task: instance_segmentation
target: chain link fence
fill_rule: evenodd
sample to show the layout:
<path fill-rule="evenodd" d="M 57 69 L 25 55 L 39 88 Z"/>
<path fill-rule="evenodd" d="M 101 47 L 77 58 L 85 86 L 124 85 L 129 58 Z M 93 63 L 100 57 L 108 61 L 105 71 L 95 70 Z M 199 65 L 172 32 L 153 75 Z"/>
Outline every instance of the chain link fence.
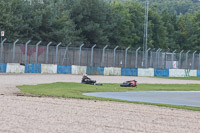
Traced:
<path fill-rule="evenodd" d="M 92 48 L 84 48 L 84 45 L 80 50 L 80 47 L 71 47 L 71 46 L 67 48 L 62 46 L 57 47 L 55 46 L 49 46 L 47 51 L 47 46 L 39 45 L 37 49 L 36 45 L 27 45 L 27 58 L 25 59 L 26 52 L 26 48 L 25 44 L 16 44 L 15 49 L 13 44 L 7 43 L 1 44 L 1 50 L 2 52 L 1 63 L 19 63 L 26 64 L 24 63 L 31 64 L 47 64 L 70 65 L 90 66 L 99 67 L 99 66 L 106 67 L 119 67 L 124 68 L 122 67 L 133 68 L 147 68 L 170 69 L 200 69 L 200 54 L 196 54 L 196 52 L 190 52 L 190 51 L 186 53 L 182 52 L 177 53 L 175 52 L 161 52 L 161 50 L 150 50 L 145 53 L 139 50 L 138 51 L 134 50 L 127 50 L 127 56 L 125 50 L 117 50 L 106 48 L 103 53 L 103 49 L 96 49 L 95 47 L 92 53 Z M 58 51 L 56 56 L 56 47 Z M 37 57 L 36 55 L 37 52 Z M 104 57 L 103 55 L 104 52 Z"/>

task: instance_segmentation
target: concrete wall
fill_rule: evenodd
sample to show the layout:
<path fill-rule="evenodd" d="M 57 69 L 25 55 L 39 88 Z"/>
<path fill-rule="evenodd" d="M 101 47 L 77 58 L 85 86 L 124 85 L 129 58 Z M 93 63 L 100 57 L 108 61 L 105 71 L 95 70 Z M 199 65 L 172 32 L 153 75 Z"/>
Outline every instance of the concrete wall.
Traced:
<path fill-rule="evenodd" d="M 157 77 L 169 77 L 169 69 L 154 69 L 154 76 Z"/>
<path fill-rule="evenodd" d="M 153 77 L 154 75 L 154 69 L 152 68 L 145 69 L 141 68 L 138 68 L 138 76 L 142 76 Z"/>
<path fill-rule="evenodd" d="M 190 70 L 189 76 L 195 76 L 196 78 L 197 74 L 197 70 Z"/>
<path fill-rule="evenodd" d="M 90 75 L 104 75 L 104 67 L 87 67 L 87 72 L 86 73 Z"/>
<path fill-rule="evenodd" d="M 66 74 L 71 74 L 72 72 L 72 66 L 58 65 L 57 66 L 57 73 Z"/>
<path fill-rule="evenodd" d="M 41 64 L 41 73 L 57 73 L 57 65 L 51 64 Z"/>
<path fill-rule="evenodd" d="M 121 68 L 121 75 L 124 76 L 138 76 L 138 69 L 136 68 Z"/>
<path fill-rule="evenodd" d="M 72 74 L 78 75 L 82 75 L 87 73 L 86 72 L 87 67 L 85 66 L 78 66 L 72 65 Z"/>
<path fill-rule="evenodd" d="M 121 68 L 111 67 L 105 67 L 104 70 L 104 75 L 110 76 L 108 75 L 113 76 L 120 76 L 121 74 Z"/>
<path fill-rule="evenodd" d="M 25 71 L 25 66 L 23 65 L 21 65 L 17 63 L 7 63 L 6 73 L 24 73 Z"/>
<path fill-rule="evenodd" d="M 7 63 L 0 63 L 0 73 L 6 73 Z"/>
<path fill-rule="evenodd" d="M 25 64 L 25 73 L 41 73 L 41 64 Z"/>
<path fill-rule="evenodd" d="M 183 69 L 169 69 L 169 77 L 186 77 L 185 70 Z"/>
<path fill-rule="evenodd" d="M 169 72 L 169 77 L 184 77 L 197 76 L 197 70 L 182 69 L 170 69 Z"/>

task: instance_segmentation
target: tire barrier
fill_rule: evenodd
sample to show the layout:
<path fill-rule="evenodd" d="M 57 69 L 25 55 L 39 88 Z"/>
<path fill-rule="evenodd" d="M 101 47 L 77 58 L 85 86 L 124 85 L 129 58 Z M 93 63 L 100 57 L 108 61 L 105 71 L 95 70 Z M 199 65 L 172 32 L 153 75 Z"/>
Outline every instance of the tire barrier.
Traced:
<path fill-rule="evenodd" d="M 7 63 L 6 73 L 24 73 L 25 71 L 25 65 L 20 64 L 16 63 Z"/>
<path fill-rule="evenodd" d="M 58 65 L 57 66 L 57 73 L 62 74 L 71 74 L 72 72 L 72 66 Z"/>
<path fill-rule="evenodd" d="M 41 64 L 25 64 L 25 73 L 41 73 Z"/>
<path fill-rule="evenodd" d="M 169 77 L 169 69 L 154 69 L 154 76 L 157 77 Z"/>
<path fill-rule="evenodd" d="M 138 76 L 145 76 L 150 77 L 154 77 L 154 69 L 152 68 L 145 69 L 143 68 L 138 68 Z"/>
<path fill-rule="evenodd" d="M 200 77 L 200 70 L 197 70 L 197 77 Z"/>
<path fill-rule="evenodd" d="M 7 63 L 0 63 L 0 73 L 6 73 Z"/>
<path fill-rule="evenodd" d="M 86 74 L 86 71 L 87 67 L 85 66 L 78 66 L 72 65 L 72 74 L 77 75 L 81 75 Z"/>
<path fill-rule="evenodd" d="M 136 68 L 121 68 L 121 75 L 124 76 L 138 76 L 138 69 Z"/>
<path fill-rule="evenodd" d="M 104 75 L 104 67 L 87 67 L 86 73 L 89 75 Z"/>
<path fill-rule="evenodd" d="M 41 73 L 47 73 L 52 74 L 57 73 L 57 65 L 51 64 L 41 64 Z"/>
<path fill-rule="evenodd" d="M 111 67 L 105 67 L 104 70 L 104 75 L 109 76 L 121 76 L 121 68 Z"/>
<path fill-rule="evenodd" d="M 193 76 L 196 77 L 200 77 L 200 70 L 180 69 L 159 69 L 147 68 L 149 69 L 141 68 L 127 68 L 107 67 L 100 67 L 80 66 L 74 66 L 76 65 L 68 66 L 63 65 L 47 64 L 26 64 L 20 63 L 22 64 L 16 63 L 0 63 L 0 73 L 48 73 L 52 74 L 56 73 L 61 74 L 71 74 L 80 75 L 84 74 L 93 75 L 97 75 L 116 76 L 135 76 L 160 77 L 189 77 Z"/>

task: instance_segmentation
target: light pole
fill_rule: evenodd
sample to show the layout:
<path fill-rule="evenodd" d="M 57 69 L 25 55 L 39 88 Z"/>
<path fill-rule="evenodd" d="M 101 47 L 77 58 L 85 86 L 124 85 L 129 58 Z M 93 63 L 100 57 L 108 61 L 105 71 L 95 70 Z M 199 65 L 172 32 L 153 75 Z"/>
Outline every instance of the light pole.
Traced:
<path fill-rule="evenodd" d="M 149 2 L 150 1 L 146 0 L 145 5 L 145 12 L 144 27 L 144 32 L 143 47 L 143 63 L 145 60 L 145 63 L 147 59 L 146 58 L 147 47 L 148 35 L 148 6 Z"/>

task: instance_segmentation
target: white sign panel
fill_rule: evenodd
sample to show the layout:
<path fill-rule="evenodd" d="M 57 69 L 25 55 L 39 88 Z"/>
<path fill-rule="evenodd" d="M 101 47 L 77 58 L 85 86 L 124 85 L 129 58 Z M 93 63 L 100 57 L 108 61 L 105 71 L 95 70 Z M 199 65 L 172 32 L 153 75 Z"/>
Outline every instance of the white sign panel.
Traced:
<path fill-rule="evenodd" d="M 173 61 L 173 68 L 177 68 L 177 61 Z"/>
<path fill-rule="evenodd" d="M 3 31 L 1 31 L 1 36 L 4 36 L 5 34 L 5 32 Z"/>

